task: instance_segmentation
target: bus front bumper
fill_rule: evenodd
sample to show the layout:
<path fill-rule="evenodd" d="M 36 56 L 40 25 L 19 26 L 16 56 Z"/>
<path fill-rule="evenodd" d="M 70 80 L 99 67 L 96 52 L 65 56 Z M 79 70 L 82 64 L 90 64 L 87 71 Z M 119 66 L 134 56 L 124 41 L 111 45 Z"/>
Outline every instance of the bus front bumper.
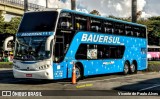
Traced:
<path fill-rule="evenodd" d="M 26 71 L 18 70 L 13 68 L 13 74 L 15 78 L 26 78 L 39 79 L 53 79 L 53 71 L 51 71 L 51 69 L 42 70 L 38 71 Z"/>

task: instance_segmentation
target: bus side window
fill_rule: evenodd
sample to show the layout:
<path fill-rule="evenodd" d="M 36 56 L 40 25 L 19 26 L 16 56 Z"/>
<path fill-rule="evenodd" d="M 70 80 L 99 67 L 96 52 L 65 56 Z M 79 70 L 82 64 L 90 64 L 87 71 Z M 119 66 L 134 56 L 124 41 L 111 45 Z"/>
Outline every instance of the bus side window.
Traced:
<path fill-rule="evenodd" d="M 72 21 L 72 17 L 71 13 L 63 12 L 60 14 L 60 16 L 58 24 L 58 28 L 63 29 L 73 29 Z"/>
<path fill-rule="evenodd" d="M 56 41 L 53 51 L 54 51 L 53 54 L 55 63 L 56 62 L 61 62 L 63 60 L 64 56 L 64 48 L 63 41 L 63 37 L 56 37 Z"/>
<path fill-rule="evenodd" d="M 77 59 L 87 59 L 87 44 L 81 44 L 77 50 L 75 57 Z"/>
<path fill-rule="evenodd" d="M 103 45 L 99 45 L 97 46 L 98 52 L 98 57 L 97 55 L 98 59 L 104 59 L 105 57 L 105 47 Z"/>
<path fill-rule="evenodd" d="M 114 30 L 115 28 L 114 33 L 117 34 L 123 35 L 124 33 L 124 24 L 119 23 L 115 23 L 115 25 Z"/>
<path fill-rule="evenodd" d="M 145 38 L 146 38 L 146 30 L 143 26 L 141 29 L 140 27 L 140 37 Z"/>
<path fill-rule="evenodd" d="M 98 19 L 92 18 L 90 22 L 91 26 L 91 29 L 90 30 L 94 32 L 101 32 L 101 24 L 102 26 L 101 21 L 102 20 Z"/>
<path fill-rule="evenodd" d="M 139 37 L 140 33 L 140 31 L 139 27 L 134 26 L 133 29 L 133 36 L 135 37 Z"/>
<path fill-rule="evenodd" d="M 113 22 L 109 21 L 105 21 L 107 22 L 104 22 L 104 29 L 105 33 L 110 33 L 110 34 L 114 33 L 114 28 L 113 30 L 114 25 Z"/>
<path fill-rule="evenodd" d="M 78 30 L 87 30 L 87 17 L 85 16 L 79 15 L 75 15 L 75 29 Z"/>
<path fill-rule="evenodd" d="M 119 33 L 120 35 L 124 35 L 125 33 L 125 31 L 124 24 L 120 24 L 119 30 L 120 28 Z"/>
<path fill-rule="evenodd" d="M 97 45 L 90 44 L 92 45 L 87 45 L 87 59 L 97 59 L 97 52 L 98 54 L 97 49 Z"/>
<path fill-rule="evenodd" d="M 125 35 L 129 36 L 133 35 L 132 28 L 131 26 L 126 24 L 125 27 Z"/>
<path fill-rule="evenodd" d="M 68 20 L 64 20 L 63 18 L 63 20 L 60 24 L 61 28 L 64 28 L 69 29 L 70 25 L 69 21 Z"/>
<path fill-rule="evenodd" d="M 124 54 L 125 48 L 124 46 L 110 46 L 109 51 L 110 49 L 110 58 L 113 59 L 121 59 L 122 58 Z"/>

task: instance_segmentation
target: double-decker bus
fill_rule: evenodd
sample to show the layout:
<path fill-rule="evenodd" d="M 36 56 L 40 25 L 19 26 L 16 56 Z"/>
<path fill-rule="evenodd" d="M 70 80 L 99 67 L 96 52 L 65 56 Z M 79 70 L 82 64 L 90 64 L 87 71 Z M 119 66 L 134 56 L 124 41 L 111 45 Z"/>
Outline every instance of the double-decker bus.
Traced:
<path fill-rule="evenodd" d="M 147 49 L 146 28 L 144 25 L 128 22 L 118 20 L 84 13 L 71 10 L 63 9 L 47 9 L 42 11 L 26 12 L 24 15 L 16 35 L 15 48 L 13 66 L 13 73 L 15 78 L 24 78 L 47 79 L 58 79 L 71 78 L 73 65 L 75 65 L 76 69 L 76 74 L 77 80 L 86 76 L 102 74 L 123 72 L 124 74 L 135 73 L 139 70 L 143 70 L 147 68 Z"/>
<path fill-rule="evenodd" d="M 160 60 L 160 46 L 148 45 L 148 49 L 147 56 L 148 60 Z"/>

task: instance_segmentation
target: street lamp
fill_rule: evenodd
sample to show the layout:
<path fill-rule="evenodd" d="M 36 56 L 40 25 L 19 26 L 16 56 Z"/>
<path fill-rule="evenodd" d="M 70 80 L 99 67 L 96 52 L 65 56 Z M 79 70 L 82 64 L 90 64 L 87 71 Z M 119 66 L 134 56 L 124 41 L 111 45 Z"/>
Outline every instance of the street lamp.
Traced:
<path fill-rule="evenodd" d="M 48 8 L 48 0 L 46 0 L 46 8 Z"/>
<path fill-rule="evenodd" d="M 76 10 L 76 0 L 71 0 L 71 10 Z"/>
<path fill-rule="evenodd" d="M 24 0 L 24 12 L 28 11 L 28 0 Z"/>
<path fill-rule="evenodd" d="M 132 22 L 136 23 L 137 19 L 137 0 L 132 0 Z"/>

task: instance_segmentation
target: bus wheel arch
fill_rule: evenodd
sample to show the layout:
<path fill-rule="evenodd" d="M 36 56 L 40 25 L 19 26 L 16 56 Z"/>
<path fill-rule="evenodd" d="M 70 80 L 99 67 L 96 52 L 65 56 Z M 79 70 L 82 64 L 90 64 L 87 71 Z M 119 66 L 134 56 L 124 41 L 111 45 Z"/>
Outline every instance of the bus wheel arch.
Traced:
<path fill-rule="evenodd" d="M 78 63 L 75 63 L 76 68 L 80 70 L 80 77 L 76 79 L 79 80 L 84 78 L 84 68 L 82 63 L 80 62 L 76 62 Z"/>
<path fill-rule="evenodd" d="M 131 65 L 130 66 L 130 73 L 132 74 L 137 73 L 138 67 L 137 69 L 138 65 L 136 60 L 133 60 Z"/>
<path fill-rule="evenodd" d="M 125 75 L 129 74 L 130 63 L 127 59 L 124 63 L 123 75 L 124 74 Z"/>

